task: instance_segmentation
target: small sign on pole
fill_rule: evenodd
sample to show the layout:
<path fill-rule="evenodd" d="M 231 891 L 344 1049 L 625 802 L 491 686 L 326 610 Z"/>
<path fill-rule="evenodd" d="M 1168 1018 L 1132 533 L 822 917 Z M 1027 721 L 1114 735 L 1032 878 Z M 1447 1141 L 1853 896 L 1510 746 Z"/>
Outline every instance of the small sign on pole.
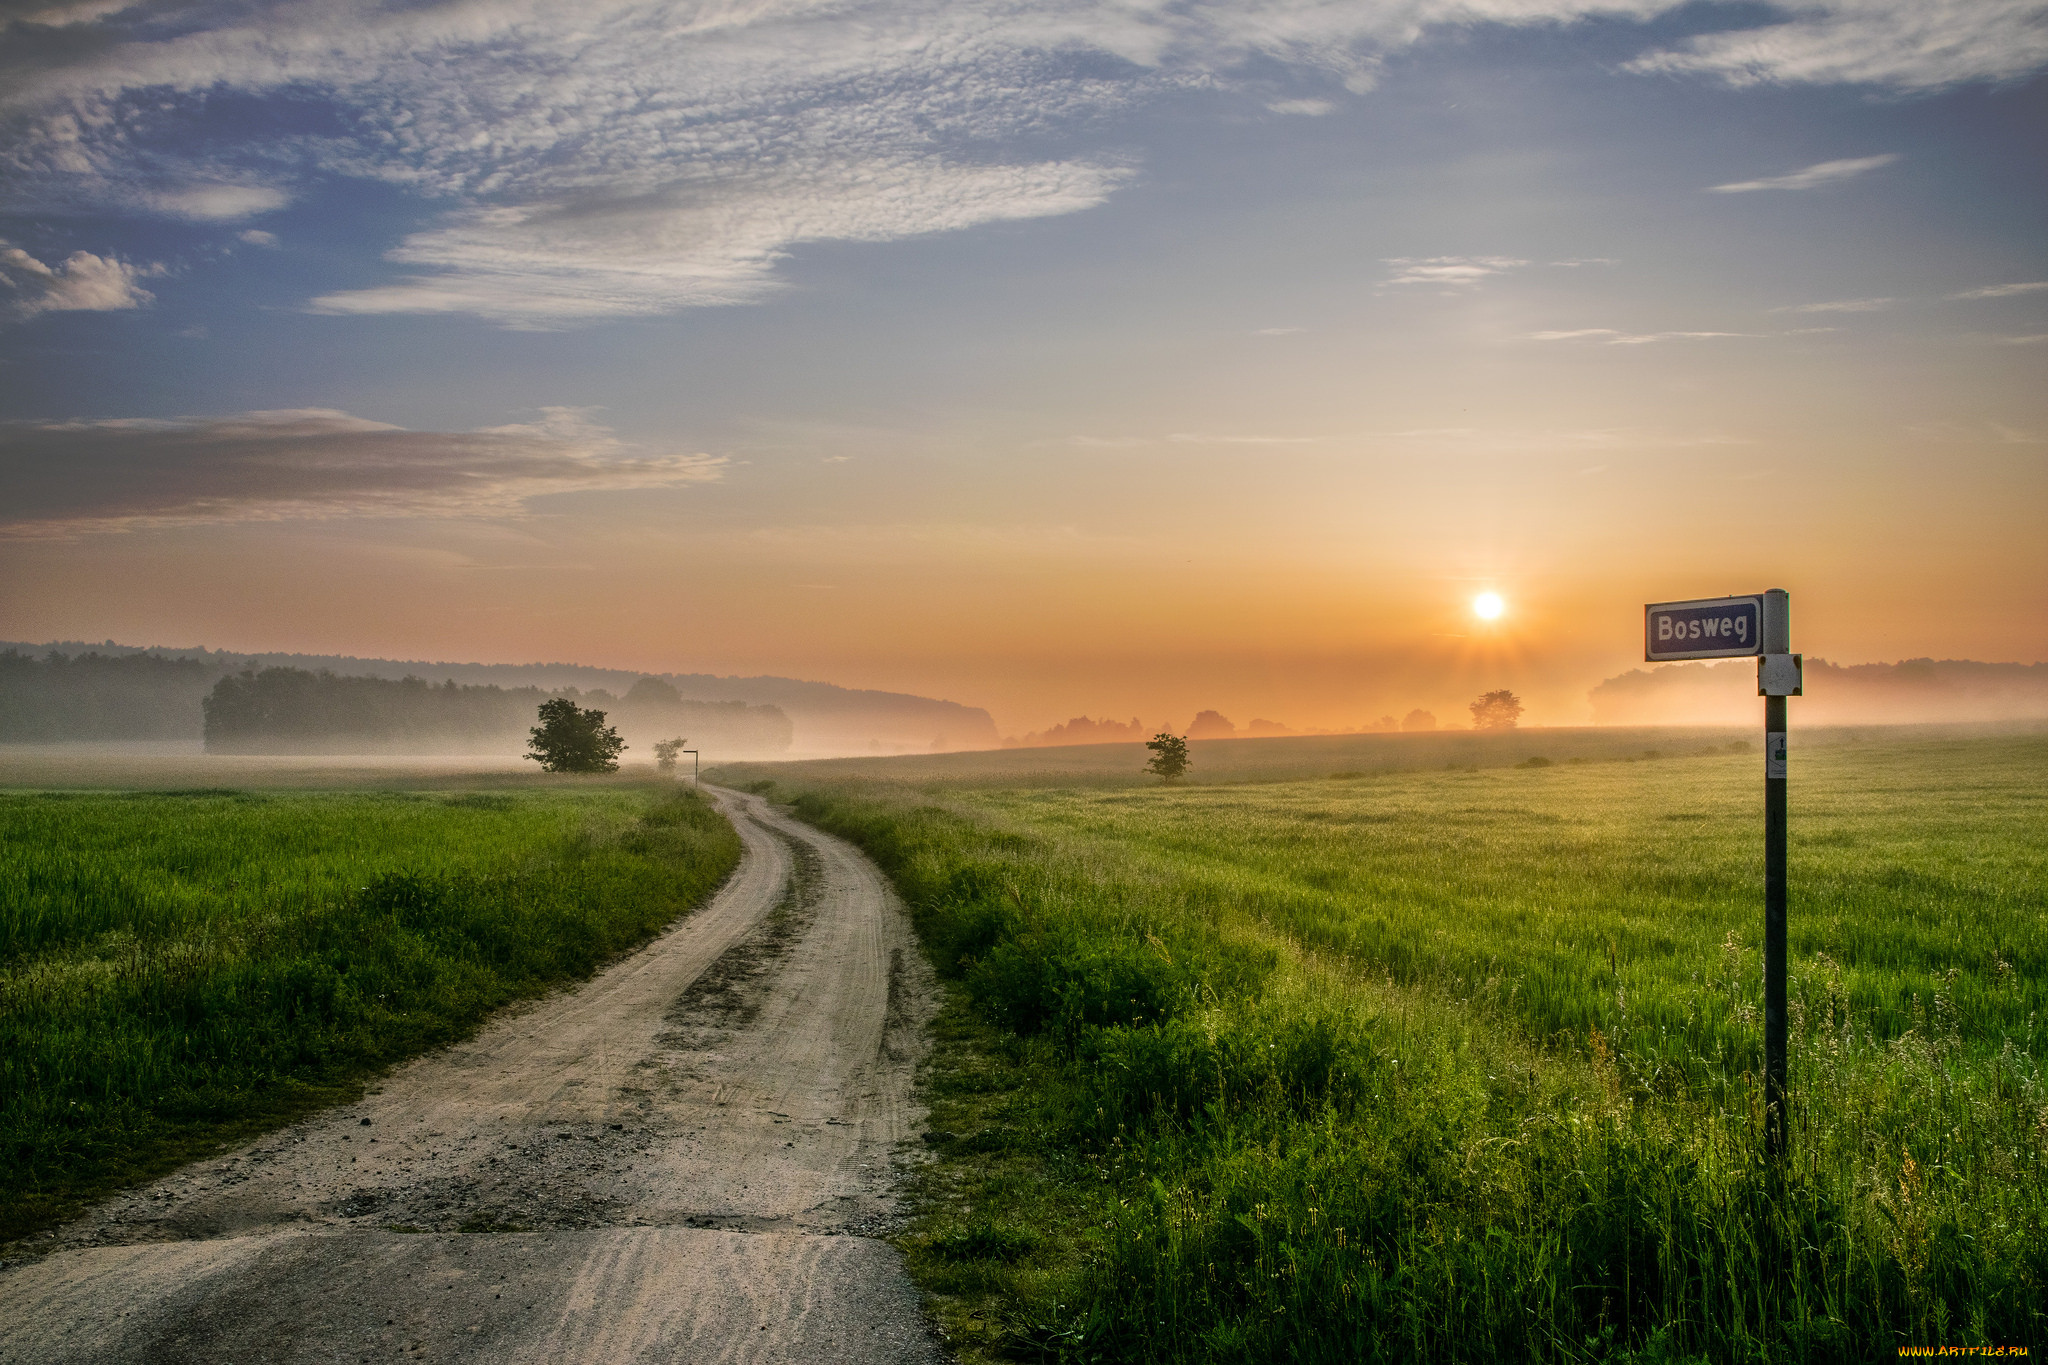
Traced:
<path fill-rule="evenodd" d="M 1645 607 L 1645 661 L 1658 662 L 1755 656 L 1758 660 L 1758 694 L 1765 699 L 1765 1055 L 1764 1059 L 1766 1150 L 1772 1160 L 1782 1159 L 1786 1146 L 1785 1095 L 1787 1050 L 1786 867 L 1787 697 L 1802 695 L 1803 656 L 1790 652 L 1789 593 L 1774 588 L 1762 594 L 1650 604 Z"/>
<path fill-rule="evenodd" d="M 1645 661 L 1656 662 L 1748 656 L 1762 654 L 1763 598 L 1755 595 L 1651 604 L 1646 607 Z"/>

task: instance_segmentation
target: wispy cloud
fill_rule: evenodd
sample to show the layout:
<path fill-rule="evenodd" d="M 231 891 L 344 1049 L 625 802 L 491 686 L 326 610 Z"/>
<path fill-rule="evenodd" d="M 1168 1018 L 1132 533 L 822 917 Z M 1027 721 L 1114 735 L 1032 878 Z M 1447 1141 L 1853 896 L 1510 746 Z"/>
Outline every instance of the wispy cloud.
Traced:
<path fill-rule="evenodd" d="M 1752 336 L 1756 334 L 1720 331 L 1666 331 L 1650 333 L 1632 333 L 1606 328 L 1541 331 L 1529 334 L 1527 339 L 1546 342 L 1577 341 L 1610 345 L 1641 345 L 1673 340 L 1701 340 Z"/>
<path fill-rule="evenodd" d="M 517 513 L 536 496 L 577 491 L 673 487 L 717 479 L 726 461 L 706 454 L 649 455 L 631 450 L 579 410 L 556 408 L 536 422 L 465 432 L 412 431 L 326 409 L 251 412 L 227 416 L 0 424 L 0 533 L 16 536 L 63 534 L 197 523 L 334 517 L 502 516 Z"/>
<path fill-rule="evenodd" d="M 1900 159 L 1897 154 L 1882 154 L 1868 157 L 1833 160 L 1819 163 L 1785 175 L 1711 186 L 1712 193 L 1742 193 L 1772 190 L 1805 190 L 1850 179 L 1890 164 Z"/>
<path fill-rule="evenodd" d="M 2028 282 L 2009 283 L 1983 287 L 1952 294 L 1947 297 L 1953 300 L 1975 300 L 2010 297 L 2039 292 L 2048 290 L 2048 281 L 2032 281 Z"/>
<path fill-rule="evenodd" d="M 1225 434 L 1185 432 L 1170 434 L 1166 439 L 1170 442 L 1182 444 L 1267 446 L 1309 444 L 1315 441 L 1316 437 L 1254 434 Z"/>
<path fill-rule="evenodd" d="M 2048 64 L 2048 29 L 2041 0 L 1819 0 L 1791 7 L 1798 17 L 1785 23 L 1696 36 L 1677 47 L 1646 54 L 1624 68 L 1641 73 L 1707 74 L 1734 86 L 1853 83 L 1920 91 L 1974 81 L 2011 81 Z"/>
<path fill-rule="evenodd" d="M 200 221 L 230 221 L 277 210 L 289 203 L 289 194 L 274 186 L 232 184 L 201 184 L 148 193 L 145 198 L 152 207 L 170 216 Z"/>
<path fill-rule="evenodd" d="M 78 250 L 54 267 L 46 264 L 19 248 L 0 240 L 0 316 L 23 319 L 45 312 L 72 311 L 111 311 L 138 308 L 151 302 L 154 296 L 139 284 L 140 279 L 164 273 L 160 265 L 140 266 Z"/>
<path fill-rule="evenodd" d="M 388 257 L 425 270 L 384 286 L 331 293 L 312 300 L 313 310 L 330 313 L 470 313 L 516 326 L 541 327 L 581 321 L 752 302 L 777 288 L 773 269 L 799 242 L 829 238 L 882 241 L 1000 221 L 1066 213 L 1100 203 L 1125 172 L 1087 163 L 1041 163 L 1024 166 L 953 166 L 935 160 L 769 167 L 748 175 L 705 176 L 700 184 L 669 186 L 633 202 L 569 208 L 537 206 L 471 210 L 449 226 L 412 235 Z"/>
<path fill-rule="evenodd" d="M 1394 273 L 1381 283 L 1388 286 L 1434 286 L 1453 289 L 1474 287 L 1489 277 L 1530 265 L 1526 259 L 1491 256 L 1441 256 L 1424 258 L 1386 258 L 1385 263 L 1395 268 Z"/>
<path fill-rule="evenodd" d="M 1647 449 L 1685 448 L 1752 444 L 1750 438 L 1719 432 L 1684 431 L 1639 427 L 1567 429 L 1545 428 L 1428 428 L 1369 434 L 1402 442 L 1405 449 L 1418 445 L 1532 455 L 1603 451 L 1630 452 Z M 1583 473 L 1607 469 L 1604 464 Z"/>
<path fill-rule="evenodd" d="M 1297 326 L 1289 326 L 1287 327 L 1272 327 L 1255 329 L 1252 335 L 1263 337 L 1273 337 L 1303 333 L 1307 329 Z"/>
<path fill-rule="evenodd" d="M 1134 170 L 1100 135 L 1106 119 L 1176 90 L 1234 88 L 1286 115 L 1329 113 L 1332 100 L 1255 94 L 1235 78 L 1249 67 L 1274 64 L 1351 92 L 1370 89 L 1385 58 L 1441 31 L 1485 23 L 1536 25 L 1615 15 L 1643 20 L 1679 7 L 1681 0 L 1207 0 L 1108 6 L 1089 0 L 754 0 L 746 5 L 680 0 L 469 0 L 429 5 L 360 0 L 253 7 L 239 0 L 29 1 L 25 22 L 71 25 L 63 43 L 42 44 L 36 64 L 10 68 L 0 98 L 6 202 L 19 209 L 69 205 L 227 222 L 282 207 L 298 174 L 382 180 L 446 207 L 445 217 L 399 243 L 390 282 L 321 296 L 314 307 L 331 313 L 460 312 L 530 327 L 759 300 L 777 289 L 779 264 L 806 242 L 872 242 L 1084 210 L 1109 198 Z M 2038 0 L 1808 0 L 1798 24 L 1716 36 L 1642 60 L 1641 70 L 1691 69 L 1746 80 L 1716 44 L 1773 43 L 1767 78 L 1925 83 L 1930 60 L 1954 79 L 2000 79 L 2048 63 Z M 1925 52 L 1911 71 L 1841 60 L 1786 66 L 1784 34 L 1812 29 L 1852 48 Z M 1499 257 L 1403 259 L 1393 285 L 1465 288 L 1510 266 Z M 291 117 L 219 117 L 228 97 L 291 108 Z"/>
<path fill-rule="evenodd" d="M 1775 313 L 1815 314 L 1820 313 L 1864 313 L 1884 310 L 1896 303 L 1898 299 L 1887 297 L 1867 298 L 1829 301 L 1779 307 L 1770 310 Z"/>

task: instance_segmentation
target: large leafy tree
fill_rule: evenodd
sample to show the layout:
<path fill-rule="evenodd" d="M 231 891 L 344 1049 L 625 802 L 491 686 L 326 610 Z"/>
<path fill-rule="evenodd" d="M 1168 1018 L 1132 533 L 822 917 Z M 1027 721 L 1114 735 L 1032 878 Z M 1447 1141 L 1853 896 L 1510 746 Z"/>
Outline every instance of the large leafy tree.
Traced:
<path fill-rule="evenodd" d="M 539 724 L 531 729 L 529 751 L 524 757 L 540 762 L 544 772 L 599 773 L 618 771 L 618 755 L 627 747 L 614 728 L 605 727 L 606 712 L 583 709 L 567 698 L 554 698 L 540 704 L 538 714 Z"/>
<path fill-rule="evenodd" d="M 1146 748 L 1154 752 L 1147 764 L 1145 769 L 1169 783 L 1178 781 L 1187 771 L 1190 761 L 1186 738 L 1163 731 L 1145 744 Z"/>
<path fill-rule="evenodd" d="M 1515 728 L 1524 709 L 1523 705 L 1511 690 L 1501 689 L 1484 694 L 1470 706 L 1475 728 L 1482 730 L 1505 730 Z"/>

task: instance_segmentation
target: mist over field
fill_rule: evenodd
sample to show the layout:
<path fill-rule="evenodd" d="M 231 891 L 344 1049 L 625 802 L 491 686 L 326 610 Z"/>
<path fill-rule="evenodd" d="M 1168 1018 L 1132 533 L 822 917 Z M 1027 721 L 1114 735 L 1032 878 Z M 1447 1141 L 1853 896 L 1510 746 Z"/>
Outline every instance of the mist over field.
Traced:
<path fill-rule="evenodd" d="M 1882 725 L 2010 721 L 2048 718 L 2048 662 L 2030 665 L 1930 659 L 1844 666 L 1811 655 L 1804 660 L 1803 693 L 1796 705 L 1796 722 L 1806 725 Z M 1631 671 L 1603 682 L 1589 694 L 1595 725 L 1737 724 L 1754 720 L 1757 710 L 1756 665 L 1751 659 L 1667 665 Z"/>

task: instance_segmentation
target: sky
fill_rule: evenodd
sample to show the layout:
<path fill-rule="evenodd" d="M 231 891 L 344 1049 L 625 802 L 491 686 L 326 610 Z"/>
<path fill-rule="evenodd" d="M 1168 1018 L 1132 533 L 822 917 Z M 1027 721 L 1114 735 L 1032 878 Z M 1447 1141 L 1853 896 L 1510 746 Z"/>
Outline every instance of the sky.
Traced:
<path fill-rule="evenodd" d="M 2048 660 L 2048 0 L 1815 0 L 1795 5 L 1568 0 L 1046 0 L 590 0 L 0 1 L 0 636 L 807 677 L 987 705 L 1007 734 L 1082 714 L 1182 724 L 1197 710 L 1338 728 L 1511 686 L 1539 725 L 1584 723 L 1590 686 L 1639 663 L 1643 603 L 1786 587 L 1797 649 L 1847 664 L 1912 657 Z M 1507 604 L 1493 623 L 1470 609 L 1482 591 Z"/>

